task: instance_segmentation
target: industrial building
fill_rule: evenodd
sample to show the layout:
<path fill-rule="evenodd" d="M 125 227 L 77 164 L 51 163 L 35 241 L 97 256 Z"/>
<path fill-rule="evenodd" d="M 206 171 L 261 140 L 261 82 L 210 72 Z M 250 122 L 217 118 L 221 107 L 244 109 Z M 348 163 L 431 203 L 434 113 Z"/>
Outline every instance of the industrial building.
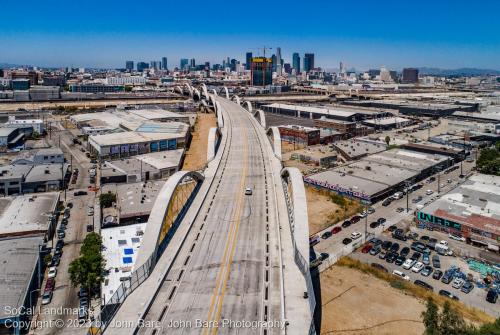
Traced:
<path fill-rule="evenodd" d="M 423 208 L 416 213 L 416 220 L 423 227 L 430 228 L 448 233 L 452 233 L 466 238 L 467 243 L 488 247 L 490 249 L 498 252 L 500 245 L 500 177 L 491 175 L 475 174 L 457 187 Z"/>
<path fill-rule="evenodd" d="M 388 117 L 393 115 L 386 111 L 350 108 L 338 107 L 322 107 L 295 105 L 274 103 L 272 104 L 260 106 L 265 112 L 290 116 L 295 117 L 313 119 L 330 119 L 355 122 L 366 119 L 378 117 Z"/>
<path fill-rule="evenodd" d="M 184 157 L 184 149 L 176 149 L 135 156 L 124 159 L 112 161 L 105 161 L 101 167 L 101 184 L 112 183 L 130 183 L 140 181 L 156 180 L 166 178 L 179 171 L 182 165 Z"/>
<path fill-rule="evenodd" d="M 42 119 L 18 119 L 14 116 L 9 116 L 8 121 L 2 125 L 4 126 L 2 127 L 13 128 L 19 128 L 26 134 L 30 134 L 34 132 L 36 132 L 39 134 L 43 134 L 45 131 L 44 123 Z M 27 132 L 23 130 L 27 128 L 32 128 L 31 131 Z"/>
<path fill-rule="evenodd" d="M 325 129 L 335 129 L 340 133 L 344 135 L 342 139 L 347 139 L 360 136 L 365 136 L 374 133 L 374 129 L 360 124 L 356 122 L 350 121 L 343 121 L 341 120 L 327 119 L 323 117 L 319 119 L 314 119 L 314 126 L 318 128 Z"/>
<path fill-rule="evenodd" d="M 358 161 L 330 170 L 311 175 L 304 178 L 304 182 L 313 186 L 333 191 L 339 194 L 373 203 L 382 199 L 404 188 L 407 182 L 412 184 L 427 177 L 438 169 L 443 169 L 451 164 L 451 160 L 447 156 L 426 154 L 402 149 L 394 149 L 367 156 Z"/>
<path fill-rule="evenodd" d="M 7 195 L 13 195 L 26 193 L 54 191 L 62 189 L 64 180 L 66 185 L 70 175 L 69 164 L 42 164 L 37 165 L 27 164 L 11 165 L 7 165 L 0 167 L 0 194 Z"/>
<path fill-rule="evenodd" d="M 63 152 L 60 148 L 55 147 L 53 148 L 46 148 L 30 150 L 26 150 L 21 152 L 12 160 L 11 165 L 29 165 L 52 164 L 64 164 L 65 160 Z"/>
<path fill-rule="evenodd" d="M 400 114 L 420 116 L 441 117 L 449 116 L 458 111 L 467 112 L 473 112 L 477 111 L 477 105 L 463 105 L 447 103 L 426 102 L 399 100 L 392 100 L 384 99 L 382 100 L 350 100 L 344 101 L 344 104 L 355 106 L 359 106 L 375 108 L 392 109 L 398 110 Z"/>
<path fill-rule="evenodd" d="M 124 86 L 122 85 L 105 85 L 101 83 L 90 83 L 88 84 L 73 84 L 69 86 L 71 92 L 76 93 L 74 92 L 87 93 L 114 93 L 124 91 Z"/>
<path fill-rule="evenodd" d="M 184 148 L 189 138 L 189 126 L 183 123 L 176 122 L 160 123 L 152 123 L 135 124 L 133 131 L 120 132 L 101 135 L 93 135 L 88 138 L 89 151 L 94 155 L 100 159 L 117 159 L 134 155 Z M 130 128 L 133 125 L 129 124 Z"/>
<path fill-rule="evenodd" d="M 295 143 L 304 146 L 315 145 L 320 143 L 320 130 L 316 128 L 308 127 L 293 125 L 289 125 L 285 126 L 279 126 L 279 130 L 280 134 L 282 140 L 291 143 Z"/>
<path fill-rule="evenodd" d="M 0 151 L 23 145 L 25 136 L 23 132 L 21 132 L 19 128 L 1 127 L 0 128 Z"/>
<path fill-rule="evenodd" d="M 395 116 L 393 117 L 387 117 L 370 119 L 361 121 L 363 124 L 368 126 L 377 130 L 390 130 L 390 129 L 406 127 L 414 123 L 414 121 L 404 118 Z"/>
<path fill-rule="evenodd" d="M 336 142 L 333 144 L 335 148 L 339 153 L 342 158 L 347 161 L 361 158 L 365 156 L 373 154 L 384 151 L 387 149 L 386 143 L 378 142 L 359 138 L 361 139 L 354 139 Z"/>

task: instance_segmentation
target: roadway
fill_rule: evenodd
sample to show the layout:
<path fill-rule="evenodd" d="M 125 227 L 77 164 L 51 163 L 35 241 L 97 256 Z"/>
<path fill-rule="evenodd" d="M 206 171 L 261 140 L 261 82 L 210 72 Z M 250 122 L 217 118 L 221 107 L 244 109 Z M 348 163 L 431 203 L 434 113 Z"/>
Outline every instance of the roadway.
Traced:
<path fill-rule="evenodd" d="M 238 322 L 279 321 L 281 309 L 278 246 L 275 228 L 276 222 L 273 184 L 270 169 L 265 168 L 271 154 L 261 142 L 266 138 L 255 127 L 251 114 L 238 105 L 221 98 L 217 98 L 224 111 L 225 125 L 228 129 L 228 143 L 212 185 L 193 226 L 192 233 L 187 238 L 167 275 L 164 279 L 154 300 L 144 317 L 145 323 L 161 322 L 161 327 L 141 327 L 138 334 L 190 334 L 199 333 L 208 334 L 237 332 L 241 334 L 261 334 L 265 331 L 260 327 L 253 328 L 242 324 L 236 325 L 237 331 L 226 322 Z M 279 328 L 268 328 L 267 333 L 279 333 Z M 252 189 L 252 195 L 244 195 L 247 187 Z"/>

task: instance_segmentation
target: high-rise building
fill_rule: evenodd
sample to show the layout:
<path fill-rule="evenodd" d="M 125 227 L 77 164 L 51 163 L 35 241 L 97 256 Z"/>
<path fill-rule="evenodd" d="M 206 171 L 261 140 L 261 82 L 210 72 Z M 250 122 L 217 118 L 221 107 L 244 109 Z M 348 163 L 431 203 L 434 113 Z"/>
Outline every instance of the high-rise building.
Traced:
<path fill-rule="evenodd" d="M 156 70 L 158 70 L 160 65 L 160 62 L 158 61 L 151 61 L 150 64 L 150 68 Z"/>
<path fill-rule="evenodd" d="M 293 60 L 292 65 L 293 63 L 293 69 L 295 69 L 295 73 L 298 74 L 300 73 L 300 58 L 299 53 L 293 53 Z"/>
<path fill-rule="evenodd" d="M 137 71 L 141 72 L 149 68 L 149 64 L 148 64 L 144 62 L 138 62 L 137 65 Z"/>
<path fill-rule="evenodd" d="M 341 60 L 340 65 L 340 71 L 339 71 L 342 75 L 346 73 L 345 66 L 343 62 Z"/>
<path fill-rule="evenodd" d="M 314 61 L 314 53 L 305 53 L 304 58 L 304 72 L 309 72 L 315 68 Z"/>
<path fill-rule="evenodd" d="M 292 73 L 292 68 L 290 63 L 284 63 L 284 67 L 283 65 L 284 71 L 285 73 L 290 74 Z"/>
<path fill-rule="evenodd" d="M 263 57 L 253 57 L 251 64 L 251 86 L 266 86 L 272 84 L 272 59 Z"/>
<path fill-rule="evenodd" d="M 230 67 L 231 71 L 235 72 L 237 70 L 237 66 L 238 62 L 236 59 L 231 59 L 230 63 Z"/>
<path fill-rule="evenodd" d="M 184 71 L 185 69 L 186 71 L 189 63 L 189 60 L 184 58 L 180 59 L 180 69 Z"/>
<path fill-rule="evenodd" d="M 253 56 L 252 52 L 247 52 L 246 55 L 246 61 L 245 68 L 246 70 L 250 70 L 251 68 L 251 64 Z"/>
<path fill-rule="evenodd" d="M 162 61 L 161 66 L 162 70 L 168 70 L 168 66 L 167 57 L 162 57 Z"/>
<path fill-rule="evenodd" d="M 276 52 L 276 71 L 278 75 L 281 75 L 282 73 L 282 65 L 281 48 L 279 47 L 277 47 Z"/>
<path fill-rule="evenodd" d="M 383 82 L 391 82 L 393 81 L 391 75 L 390 76 L 390 71 L 385 67 L 381 67 L 380 72 L 380 80 Z"/>
<path fill-rule="evenodd" d="M 194 58 L 193 58 L 191 59 L 190 60 L 190 68 L 193 69 L 196 67 L 196 63 Z"/>
<path fill-rule="evenodd" d="M 273 72 L 276 72 L 277 66 L 277 58 L 275 54 L 274 53 L 271 57 L 271 68 Z"/>
<path fill-rule="evenodd" d="M 134 61 L 126 61 L 125 67 L 127 71 L 133 71 L 134 67 Z"/>
<path fill-rule="evenodd" d="M 418 78 L 419 70 L 415 68 L 404 68 L 402 74 L 402 82 L 405 83 L 416 83 L 418 82 Z"/>

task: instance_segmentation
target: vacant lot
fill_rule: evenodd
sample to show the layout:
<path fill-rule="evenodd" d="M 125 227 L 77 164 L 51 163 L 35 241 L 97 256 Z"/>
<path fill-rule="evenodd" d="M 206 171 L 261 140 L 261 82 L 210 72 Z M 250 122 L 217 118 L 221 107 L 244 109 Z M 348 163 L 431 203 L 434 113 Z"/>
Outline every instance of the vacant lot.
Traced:
<path fill-rule="evenodd" d="M 197 116 L 190 146 L 186 153 L 184 163 L 182 169 L 192 171 L 203 169 L 206 163 L 208 139 L 208 134 L 211 127 L 216 127 L 216 118 L 214 113 L 198 113 Z"/>
<path fill-rule="evenodd" d="M 351 201 L 346 198 L 346 203 L 345 208 L 342 207 L 333 202 L 329 192 L 325 190 L 319 190 L 313 187 L 306 185 L 306 194 L 308 210 L 309 230 L 310 234 L 314 234 L 328 227 L 345 218 L 349 217 L 362 210 L 357 202 Z"/>
<path fill-rule="evenodd" d="M 422 335 L 425 328 L 421 322 L 420 313 L 425 310 L 425 305 L 417 299 L 408 295 L 397 289 L 393 288 L 386 282 L 354 269 L 339 266 L 335 266 L 321 273 L 322 321 L 321 334 L 347 334 L 374 335 L 389 334 Z"/>

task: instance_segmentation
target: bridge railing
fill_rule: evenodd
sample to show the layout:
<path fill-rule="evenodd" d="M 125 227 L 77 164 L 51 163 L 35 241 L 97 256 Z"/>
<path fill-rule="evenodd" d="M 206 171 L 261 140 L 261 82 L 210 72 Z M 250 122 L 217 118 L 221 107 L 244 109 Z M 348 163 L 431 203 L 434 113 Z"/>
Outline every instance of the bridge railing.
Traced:
<path fill-rule="evenodd" d="M 292 198 L 290 196 L 288 184 L 287 180 L 283 179 L 282 182 L 287 206 L 287 210 L 292 233 L 291 236 L 294 254 L 294 259 L 299 269 L 303 275 L 306 281 L 310 311 L 311 315 L 314 315 L 314 312 L 316 304 L 314 292 L 314 289 L 310 272 L 309 262 L 303 255 L 298 248 L 294 234 L 295 229 L 294 212 L 294 206 Z M 315 334 L 314 325 L 313 319 L 311 321 L 311 327 L 310 334 Z"/>

